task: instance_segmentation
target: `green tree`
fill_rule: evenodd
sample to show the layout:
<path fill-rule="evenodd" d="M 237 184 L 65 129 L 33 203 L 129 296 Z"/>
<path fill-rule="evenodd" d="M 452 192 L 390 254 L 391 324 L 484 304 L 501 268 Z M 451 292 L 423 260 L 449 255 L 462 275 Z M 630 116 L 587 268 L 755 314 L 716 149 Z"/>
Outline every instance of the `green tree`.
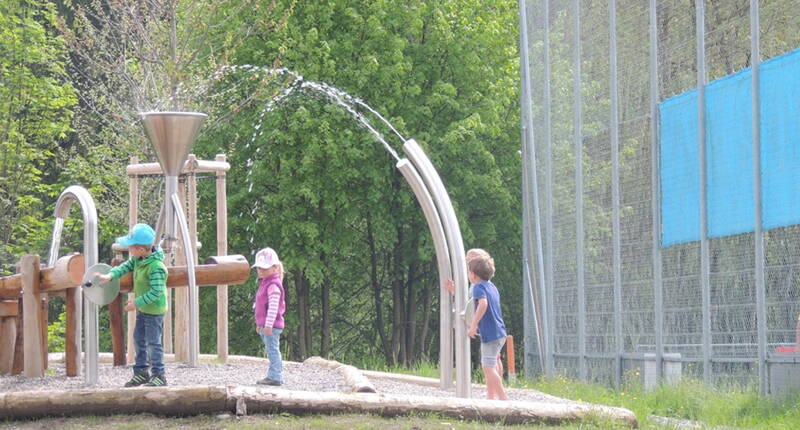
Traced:
<path fill-rule="evenodd" d="M 47 0 L 10 0 L 0 3 L 0 227 L 0 272 L 9 272 L 19 255 L 26 252 L 44 252 L 46 236 L 43 214 L 56 190 L 50 185 L 58 169 L 54 155 L 70 130 L 72 111 L 76 103 L 75 93 L 66 76 L 64 68 L 65 52 L 63 43 L 54 30 L 56 16 L 54 6 Z"/>
<path fill-rule="evenodd" d="M 436 357 L 438 330 L 438 284 L 433 248 L 422 212 L 388 152 L 343 110 L 308 91 L 286 100 L 262 117 L 265 99 L 229 121 L 197 145 L 197 152 L 227 152 L 232 165 L 229 179 L 230 245 L 233 252 L 251 255 L 262 246 L 274 246 L 285 261 L 290 302 L 287 325 L 288 348 L 292 359 L 320 353 L 355 361 L 381 354 L 387 363 L 410 363 L 422 357 Z M 494 254 L 499 266 L 497 282 L 505 294 L 506 314 L 513 331 L 521 333 L 521 308 L 516 297 L 520 276 L 518 84 L 515 5 L 507 2 L 464 1 L 410 2 L 331 0 L 298 4 L 288 22 L 286 39 L 243 46 L 237 56 L 238 63 L 255 63 L 283 52 L 283 65 L 312 80 L 328 82 L 364 100 L 389 119 L 400 132 L 419 141 L 437 167 L 455 205 L 467 247 L 484 247 Z M 395 150 L 400 151 L 401 141 L 368 114 Z M 251 317 L 244 315 L 231 330 L 250 331 Z M 232 288 L 232 295 L 252 295 L 255 285 Z M 213 232 L 207 232 L 203 242 L 211 244 Z M 250 92 L 240 87 L 242 98 Z"/>

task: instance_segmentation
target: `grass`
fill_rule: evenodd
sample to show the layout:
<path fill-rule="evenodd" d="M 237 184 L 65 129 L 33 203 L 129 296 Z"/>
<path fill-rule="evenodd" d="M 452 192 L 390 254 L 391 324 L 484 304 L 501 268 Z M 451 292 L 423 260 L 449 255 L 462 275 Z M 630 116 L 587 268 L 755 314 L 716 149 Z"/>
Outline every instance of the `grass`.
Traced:
<path fill-rule="evenodd" d="M 794 396 L 779 398 L 763 397 L 758 394 L 757 387 L 736 387 L 717 389 L 695 380 L 687 379 L 675 386 L 663 386 L 646 393 L 636 377 L 636 382 L 628 381 L 619 392 L 597 384 L 583 383 L 561 376 L 554 378 L 541 378 L 534 380 L 519 379 L 506 386 L 534 389 L 556 396 L 586 402 L 626 408 L 636 413 L 641 428 L 665 429 L 647 418 L 652 415 L 695 421 L 709 427 L 726 427 L 779 430 L 800 429 L 800 393 Z M 377 366 L 376 370 L 438 378 L 438 367 L 432 363 L 418 363 L 409 368 Z M 472 382 L 483 383 L 483 373 L 479 370 L 472 374 Z"/>
<path fill-rule="evenodd" d="M 788 397 L 777 399 L 760 396 L 755 388 L 742 388 L 716 389 L 694 380 L 685 380 L 676 386 L 663 386 L 646 393 L 639 384 L 628 383 L 619 392 L 595 384 L 581 383 L 561 377 L 551 379 L 540 379 L 533 381 L 520 380 L 513 386 L 523 388 L 532 388 L 556 396 L 594 403 L 627 408 L 635 413 L 639 420 L 641 428 L 661 428 L 647 418 L 652 415 L 696 421 L 709 428 L 718 427 L 729 427 L 753 429 L 800 429 L 800 407 L 798 403 L 799 397 Z"/>

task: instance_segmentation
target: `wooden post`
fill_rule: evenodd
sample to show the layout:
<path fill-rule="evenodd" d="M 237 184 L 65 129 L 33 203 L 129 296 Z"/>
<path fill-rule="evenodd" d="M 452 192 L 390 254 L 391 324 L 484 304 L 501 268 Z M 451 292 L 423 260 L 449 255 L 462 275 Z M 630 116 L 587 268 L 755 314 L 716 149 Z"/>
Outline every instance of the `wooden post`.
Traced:
<path fill-rule="evenodd" d="M 109 304 L 109 319 L 111 332 L 113 356 L 113 366 L 122 366 L 126 365 L 125 346 L 123 328 L 123 303 L 124 295 L 118 294 L 116 298 Z M 123 261 L 119 258 L 114 258 L 111 265 L 116 266 L 120 265 Z"/>
<path fill-rule="evenodd" d="M 22 325 L 24 308 L 21 299 L 18 303 L 18 315 L 14 322 L 15 326 L 16 336 L 11 375 L 17 375 L 23 372 L 24 365 L 24 355 L 23 344 L 24 342 Z"/>
<path fill-rule="evenodd" d="M 41 352 L 43 365 L 43 369 L 47 369 L 49 365 L 48 360 L 48 298 L 46 294 L 42 294 L 40 301 L 40 311 L 41 345 Z"/>
<path fill-rule="evenodd" d="M 189 232 L 189 242 L 192 248 L 192 253 L 194 260 L 192 263 L 196 266 L 199 260 L 198 254 L 197 225 L 197 203 L 198 199 L 197 192 L 197 178 L 193 166 L 197 166 L 197 160 L 194 154 L 188 154 L 188 166 L 192 166 L 186 177 L 187 187 L 187 198 L 183 201 L 187 202 L 186 208 L 187 212 L 187 221 Z M 187 317 L 187 339 L 196 339 L 197 343 L 195 347 L 198 355 L 200 353 L 199 326 L 194 328 L 198 331 L 196 336 L 189 333 L 190 326 L 189 322 L 192 317 L 197 316 L 193 319 L 199 324 L 199 315 L 193 315 L 199 312 L 199 285 L 196 285 L 197 302 L 198 308 L 194 308 L 192 302 L 188 299 L 189 287 L 185 288 L 187 299 L 186 313 Z M 184 258 L 187 253 L 184 252 Z"/>
<path fill-rule="evenodd" d="M 138 176 L 134 175 L 129 177 L 129 227 L 131 228 L 137 223 L 138 215 Z M 126 361 L 131 364 L 135 359 L 134 355 L 135 351 L 133 337 L 136 319 L 136 312 L 127 312 L 127 352 Z M 133 165 L 140 163 L 138 157 L 131 157 L 130 164 Z M 135 300 L 135 296 L 132 290 L 127 296 L 130 301 Z"/>
<path fill-rule="evenodd" d="M 23 291 L 23 338 L 24 360 L 23 372 L 26 377 L 44 377 L 44 367 L 42 359 L 41 342 L 41 294 L 39 290 L 40 276 L 40 259 L 38 255 L 29 254 L 22 257 L 19 268 L 22 275 Z"/>
<path fill-rule="evenodd" d="M 514 381 L 516 377 L 515 365 L 515 361 L 514 342 L 513 336 L 508 335 L 506 339 L 506 346 L 507 366 L 508 378 L 509 382 Z"/>
<path fill-rule="evenodd" d="M 227 255 L 227 208 L 226 185 L 226 173 L 224 170 L 216 173 L 216 205 L 217 239 L 217 256 L 223 256 Z M 218 359 L 223 363 L 227 362 L 228 354 L 228 285 L 217 285 L 217 351 Z M 217 154 L 214 161 L 225 162 L 227 157 L 223 154 Z"/>
<path fill-rule="evenodd" d="M 15 352 L 15 345 L 17 337 L 16 320 L 19 314 L 19 300 L 0 301 L 0 375 L 10 374 L 12 372 Z"/>
<path fill-rule="evenodd" d="M 188 294 L 188 288 L 177 288 L 174 293 L 175 300 L 173 334 L 175 361 L 187 361 L 189 357 L 189 339 L 188 326 L 189 316 L 188 309 L 189 305 Z M 176 237 L 180 240 L 174 241 L 173 250 L 175 261 L 174 265 L 186 265 L 185 253 L 183 249 L 182 233 L 180 229 L 176 229 Z M 179 184 L 178 189 L 179 198 L 183 205 L 186 200 L 185 184 Z"/>
<path fill-rule="evenodd" d="M 66 310 L 65 349 L 65 357 L 66 375 L 70 377 L 78 376 L 79 372 L 79 365 L 80 359 L 78 346 L 81 339 L 77 339 L 76 333 L 79 323 L 77 313 L 75 306 L 75 296 L 77 292 L 76 288 L 71 288 L 66 290 L 66 298 L 65 302 Z"/>

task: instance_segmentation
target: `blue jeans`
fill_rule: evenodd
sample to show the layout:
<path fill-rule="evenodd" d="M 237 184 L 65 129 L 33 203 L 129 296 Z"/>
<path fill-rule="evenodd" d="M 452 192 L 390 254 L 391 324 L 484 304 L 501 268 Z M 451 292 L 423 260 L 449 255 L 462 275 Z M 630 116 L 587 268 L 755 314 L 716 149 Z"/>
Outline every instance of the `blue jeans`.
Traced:
<path fill-rule="evenodd" d="M 269 361 L 269 366 L 266 378 L 283 383 L 282 370 L 282 359 L 280 349 L 280 335 L 283 329 L 273 328 L 271 337 L 261 333 L 261 337 L 264 344 L 267 357 Z"/>
<path fill-rule="evenodd" d="M 162 342 L 163 320 L 164 315 L 152 315 L 137 311 L 134 333 L 134 345 L 136 349 L 136 354 L 134 370 L 135 373 L 142 373 L 148 370 L 148 359 L 152 366 L 152 373 L 158 375 L 164 375 L 163 349 Z"/>

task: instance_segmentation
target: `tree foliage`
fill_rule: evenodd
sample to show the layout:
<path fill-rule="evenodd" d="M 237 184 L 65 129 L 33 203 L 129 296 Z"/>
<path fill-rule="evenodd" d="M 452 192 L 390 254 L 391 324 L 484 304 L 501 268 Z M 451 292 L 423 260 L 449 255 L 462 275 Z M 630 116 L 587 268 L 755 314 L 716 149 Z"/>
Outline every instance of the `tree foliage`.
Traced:
<path fill-rule="evenodd" d="M 243 112 L 200 144 L 198 150 L 227 152 L 232 165 L 230 176 L 231 247 L 247 255 L 264 246 L 275 247 L 285 261 L 290 302 L 287 329 L 289 354 L 293 359 L 318 354 L 355 359 L 379 354 L 389 363 L 410 363 L 422 357 L 435 357 L 438 333 L 438 279 L 430 236 L 419 206 L 395 166 L 393 157 L 343 110 L 311 91 L 289 98 L 261 117 L 266 100 Z M 284 43 L 250 44 L 238 52 L 237 62 L 259 64 L 259 59 L 283 52 L 283 65 L 309 79 L 330 83 L 360 98 L 386 117 L 403 135 L 419 140 L 439 171 L 454 202 L 467 247 L 484 247 L 494 254 L 499 264 L 498 283 L 512 298 L 519 283 L 519 177 L 515 8 L 504 2 L 394 2 L 326 1 L 298 4 L 288 23 Z M 403 142 L 371 115 L 371 122 L 399 153 Z M 510 299 L 506 314 L 518 330 L 521 310 Z M 233 323 L 247 331 L 248 317 Z M 233 294 L 253 294 L 251 285 Z"/>
<path fill-rule="evenodd" d="M 63 43 L 54 30 L 56 13 L 53 5 L 47 1 L 31 0 L 10 0 L 0 3 L 0 227 L 0 273 L 8 272 L 12 269 L 18 255 L 29 245 L 42 250 L 44 220 L 41 216 L 57 190 L 51 185 L 55 178 L 55 154 L 70 130 L 70 123 L 76 99 L 75 93 L 66 76 L 64 68 L 65 53 Z"/>

